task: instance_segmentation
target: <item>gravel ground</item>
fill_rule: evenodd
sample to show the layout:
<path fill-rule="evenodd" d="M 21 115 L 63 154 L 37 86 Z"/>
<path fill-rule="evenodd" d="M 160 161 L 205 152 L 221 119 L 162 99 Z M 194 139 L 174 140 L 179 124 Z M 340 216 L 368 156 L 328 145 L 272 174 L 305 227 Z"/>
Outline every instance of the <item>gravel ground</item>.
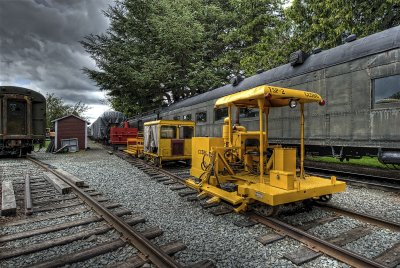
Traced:
<path fill-rule="evenodd" d="M 343 217 L 338 219 L 331 222 L 326 223 L 322 225 L 317 226 L 307 231 L 310 233 L 323 239 L 327 239 L 332 238 L 337 236 L 338 234 L 343 233 L 360 226 L 365 225 L 360 222 L 356 220 L 347 217 Z"/>
<path fill-rule="evenodd" d="M 383 191 L 375 189 L 366 189 L 366 188 L 348 185 L 348 189 L 344 192 L 340 193 L 334 195 L 331 201 L 331 204 L 335 205 L 360 212 L 389 220 L 400 223 L 400 194 L 398 193 Z"/>
<path fill-rule="evenodd" d="M 392 231 L 375 228 L 374 227 L 374 231 L 370 234 L 355 241 L 346 245 L 345 248 L 356 252 L 363 255 L 371 258 L 377 256 L 384 251 L 392 247 L 396 244 L 400 242 L 400 233 L 392 232 Z M 380 241 L 385 241 L 385 243 L 381 243 Z M 400 268 L 400 265 L 396 266 Z"/>
<path fill-rule="evenodd" d="M 188 264 L 207 259 L 213 260 L 220 267 L 297 267 L 283 257 L 283 254 L 296 249 L 302 245 L 294 240 L 287 238 L 275 243 L 265 246 L 256 241 L 256 237 L 273 232 L 268 228 L 259 224 L 249 228 L 235 227 L 234 222 L 246 217 L 234 213 L 218 217 L 201 208 L 198 203 L 190 203 L 184 198 L 179 197 L 177 192 L 172 191 L 166 186 L 151 180 L 147 175 L 116 156 L 110 155 L 95 144 L 91 144 L 92 149 L 85 152 L 83 151 L 73 154 L 61 154 L 57 155 L 38 153 L 37 158 L 69 172 L 85 180 L 90 186 L 103 193 L 112 200 L 145 217 L 147 221 L 146 226 L 158 226 L 164 231 L 163 235 L 153 240 L 159 245 L 180 239 L 187 245 L 187 249 L 175 255 L 179 262 Z M 326 256 L 322 256 L 302 266 L 304 267 L 348 267 Z M 298 224 L 322 217 L 327 213 L 321 210 L 315 210 L 311 213 L 301 213 L 296 216 Z M 81 264 L 85 267 L 103 265 L 108 256 L 103 256 Z M 115 260 L 118 255 L 114 252 L 110 256 L 111 260 Z M 88 170 L 88 166 L 94 167 Z"/>
<path fill-rule="evenodd" d="M 280 211 L 279 218 L 284 221 L 294 225 L 300 226 L 304 224 L 320 218 L 323 218 L 335 215 L 332 213 L 317 207 L 313 207 L 312 213 L 304 211 L 302 212 L 297 213 L 293 216 L 290 212 L 290 215 L 285 215 L 285 211 L 283 210 Z M 291 210 L 290 207 L 288 210 L 292 211 Z"/>

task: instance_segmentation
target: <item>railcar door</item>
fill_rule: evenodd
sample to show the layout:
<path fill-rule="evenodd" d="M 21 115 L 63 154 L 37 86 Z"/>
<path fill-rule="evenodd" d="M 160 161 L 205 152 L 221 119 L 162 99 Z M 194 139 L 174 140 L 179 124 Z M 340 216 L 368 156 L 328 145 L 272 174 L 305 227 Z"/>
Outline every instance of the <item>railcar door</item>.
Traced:
<path fill-rule="evenodd" d="M 10 135 L 27 135 L 28 124 L 27 121 L 27 103 L 25 100 L 13 99 L 8 99 L 7 102 L 7 134 Z"/>

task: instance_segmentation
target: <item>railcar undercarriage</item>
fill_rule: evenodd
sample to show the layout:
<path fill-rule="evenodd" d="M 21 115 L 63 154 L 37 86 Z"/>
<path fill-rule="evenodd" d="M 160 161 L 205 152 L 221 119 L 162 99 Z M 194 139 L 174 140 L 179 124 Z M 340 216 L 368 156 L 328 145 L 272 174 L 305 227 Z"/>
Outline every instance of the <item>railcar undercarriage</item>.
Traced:
<path fill-rule="evenodd" d="M 27 154 L 32 152 L 34 148 L 33 144 L 33 140 L 29 140 L 13 139 L 11 140 L 1 140 L 0 145 L 0 156 L 7 156 L 22 157 L 27 155 Z"/>

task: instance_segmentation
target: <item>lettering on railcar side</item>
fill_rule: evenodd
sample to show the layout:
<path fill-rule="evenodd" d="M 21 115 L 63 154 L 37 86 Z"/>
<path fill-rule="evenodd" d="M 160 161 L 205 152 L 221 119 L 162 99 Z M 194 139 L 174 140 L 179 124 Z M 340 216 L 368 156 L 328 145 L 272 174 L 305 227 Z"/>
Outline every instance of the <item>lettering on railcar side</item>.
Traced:
<path fill-rule="evenodd" d="M 270 93 L 278 94 L 279 93 L 283 95 L 286 94 L 285 91 L 285 89 L 283 88 L 278 88 L 269 86 L 268 88 L 269 88 Z"/>
<path fill-rule="evenodd" d="M 304 94 L 305 96 L 310 98 L 319 99 L 319 98 L 318 94 L 310 92 L 304 92 Z"/>
<path fill-rule="evenodd" d="M 198 150 L 198 154 L 204 155 L 208 153 L 204 150 Z"/>

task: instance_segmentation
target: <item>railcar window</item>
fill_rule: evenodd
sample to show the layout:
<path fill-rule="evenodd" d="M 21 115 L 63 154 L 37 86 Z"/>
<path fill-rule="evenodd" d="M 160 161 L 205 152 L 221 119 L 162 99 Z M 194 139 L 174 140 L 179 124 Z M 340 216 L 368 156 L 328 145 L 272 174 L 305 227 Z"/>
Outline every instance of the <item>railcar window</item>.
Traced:
<path fill-rule="evenodd" d="M 218 109 L 215 110 L 215 121 L 217 121 L 223 119 L 228 116 L 228 108 L 226 107 Z"/>
<path fill-rule="evenodd" d="M 255 109 L 244 108 L 240 108 L 240 115 L 238 116 L 243 117 L 256 117 L 258 115 L 258 111 Z"/>
<path fill-rule="evenodd" d="M 391 108 L 400 107 L 400 75 L 394 75 L 390 76 L 376 79 L 373 80 L 373 102 L 372 104 L 373 108 Z"/>
<path fill-rule="evenodd" d="M 176 126 L 161 126 L 161 139 L 174 139 L 176 138 L 177 128 Z"/>
<path fill-rule="evenodd" d="M 183 120 L 185 120 L 190 121 L 192 119 L 192 115 L 190 114 L 185 115 L 183 116 Z"/>
<path fill-rule="evenodd" d="M 194 131 L 193 130 L 194 128 L 190 126 L 181 126 L 180 129 L 180 138 L 183 139 L 190 139 L 193 137 L 193 133 Z"/>
<path fill-rule="evenodd" d="M 207 113 L 205 112 L 198 112 L 200 113 L 196 113 L 196 122 L 207 122 Z"/>
<path fill-rule="evenodd" d="M 180 120 L 180 116 L 175 116 L 174 115 L 173 120 Z"/>

